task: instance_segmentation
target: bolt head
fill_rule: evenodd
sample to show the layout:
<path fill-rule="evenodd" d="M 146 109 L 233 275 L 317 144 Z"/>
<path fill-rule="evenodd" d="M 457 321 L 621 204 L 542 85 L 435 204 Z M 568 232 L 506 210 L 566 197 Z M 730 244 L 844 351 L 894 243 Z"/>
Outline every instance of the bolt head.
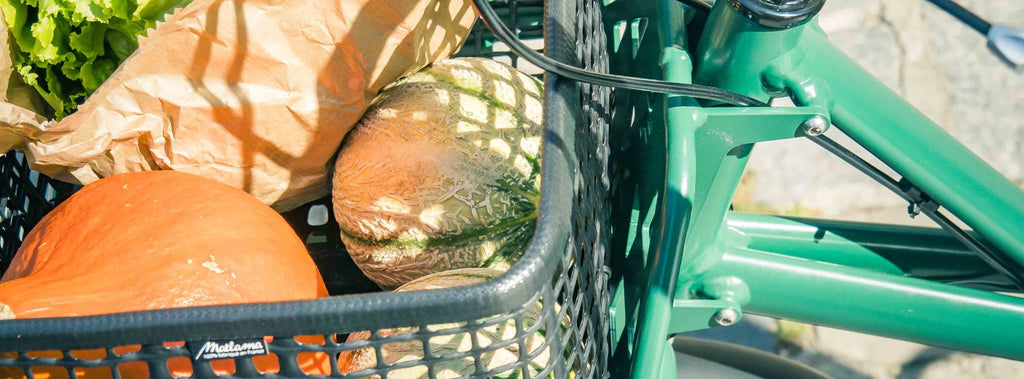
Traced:
<path fill-rule="evenodd" d="M 814 116 L 802 123 L 802 128 L 805 134 L 809 136 L 818 136 L 824 133 L 827 129 L 829 125 L 828 121 L 824 117 L 820 116 Z"/>
<path fill-rule="evenodd" d="M 714 314 L 713 318 L 714 322 L 721 326 L 727 326 L 731 325 L 735 323 L 739 320 L 740 316 L 739 312 L 734 309 L 730 308 L 726 308 L 718 311 Z"/>

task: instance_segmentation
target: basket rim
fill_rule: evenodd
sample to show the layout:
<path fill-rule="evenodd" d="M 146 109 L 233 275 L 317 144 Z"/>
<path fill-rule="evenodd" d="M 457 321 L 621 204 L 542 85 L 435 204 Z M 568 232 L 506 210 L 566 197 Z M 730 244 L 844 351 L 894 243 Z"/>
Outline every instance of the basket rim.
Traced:
<path fill-rule="evenodd" d="M 566 247 L 570 231 L 575 157 L 573 131 L 579 117 L 570 105 L 578 103 L 578 86 L 575 82 L 546 73 L 544 77 L 544 124 L 541 199 L 535 234 L 522 258 L 503 274 L 487 282 L 463 287 L 403 292 L 383 292 L 331 296 L 312 300 L 191 307 L 75 317 L 0 320 L 0 351 L 54 350 L 85 349 L 179 341 L 223 340 L 269 336 L 324 335 L 374 329 L 468 321 L 510 312 L 522 307 L 545 286 L 549 286 Z M 545 2 L 545 54 L 554 59 L 569 63 L 576 62 L 574 25 L 575 5 L 570 2 Z"/>

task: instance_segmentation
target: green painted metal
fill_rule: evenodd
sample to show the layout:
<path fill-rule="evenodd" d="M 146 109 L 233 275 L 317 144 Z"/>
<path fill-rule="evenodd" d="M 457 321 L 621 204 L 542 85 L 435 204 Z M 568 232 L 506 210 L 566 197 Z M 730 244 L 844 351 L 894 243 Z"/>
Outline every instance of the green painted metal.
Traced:
<path fill-rule="evenodd" d="M 1024 264 L 1024 192 L 937 125 L 932 122 L 829 43 L 819 27 L 806 31 L 801 47 L 812 52 L 798 65 L 777 73 L 793 84 L 817 82 L 814 95 L 807 95 L 805 90 L 793 91 L 799 101 L 813 101 L 813 96 L 823 96 L 831 99 L 831 111 L 838 126 L 848 135 L 924 191 L 976 231 L 987 237 L 990 241 L 1018 263 Z"/>
<path fill-rule="evenodd" d="M 730 212 L 727 216 L 727 225 L 734 234 L 730 239 L 754 250 L 767 251 L 795 257 L 872 270 L 878 272 L 912 277 L 985 289 L 1007 290 L 1012 284 L 949 234 L 937 228 L 930 228 L 776 216 L 750 213 Z"/>
<path fill-rule="evenodd" d="M 667 109 L 666 137 L 668 157 L 674 157 L 666 162 L 665 186 L 656 212 L 661 215 L 658 234 L 649 260 L 653 260 L 646 287 L 646 295 L 641 299 L 637 325 L 637 335 L 633 351 L 631 378 L 652 378 L 662 367 L 662 361 L 669 333 L 670 316 L 675 293 L 675 287 L 683 252 L 683 246 L 693 206 L 694 181 L 693 174 L 696 170 L 695 140 L 694 136 L 695 122 L 678 116 L 681 107 Z M 689 82 L 692 68 L 685 52 L 675 48 L 665 48 L 662 62 L 668 81 Z"/>
<path fill-rule="evenodd" d="M 1021 359 L 1021 334 L 993 336 L 1000 329 L 1020 329 L 1021 299 L 912 278 L 908 276 L 994 288 L 1007 284 L 979 259 L 972 256 L 952 238 L 939 231 L 876 225 L 773 219 L 757 216 L 730 215 L 733 234 L 725 236 L 733 243 L 777 254 L 732 249 L 711 267 L 689 267 L 682 270 L 696 270 L 702 279 L 693 281 L 681 276 L 681 285 L 692 295 L 712 298 L 749 290 L 750 299 L 744 310 L 966 350 Z M 791 96 L 798 105 L 823 107 L 843 131 L 951 211 L 993 245 L 1020 262 L 1024 261 L 1024 193 L 831 45 L 815 21 L 784 31 L 767 30 L 748 21 L 725 5 L 716 6 L 695 53 L 695 82 L 724 88 L 764 100 L 777 96 Z"/>
<path fill-rule="evenodd" d="M 724 217 L 754 142 L 802 136 L 801 124 L 812 116 L 828 116 L 820 106 L 789 109 L 700 108 L 693 98 L 620 92 L 615 100 L 627 102 L 633 111 L 616 113 L 638 115 L 632 121 L 633 135 L 620 136 L 635 142 L 633 148 L 644 164 L 631 172 L 623 200 L 630 200 L 629 224 L 621 223 L 614 230 L 629 230 L 619 234 L 613 246 L 620 246 L 627 256 L 612 259 L 613 267 L 623 267 L 613 275 L 614 303 L 613 338 L 616 348 L 612 365 L 627 364 L 631 366 L 629 377 L 648 378 L 657 374 L 669 335 L 684 329 L 708 326 L 708 314 L 694 319 L 694 313 L 705 308 L 698 306 L 691 311 L 685 308 L 699 304 L 716 304 L 713 300 L 679 299 L 675 293 L 675 285 L 679 276 L 692 277 L 698 268 L 710 266 L 723 252 L 717 237 L 724 224 Z M 618 1 L 621 10 L 634 13 L 617 14 L 610 32 L 621 34 L 613 39 L 613 68 L 628 65 L 636 71 L 622 73 L 690 83 L 692 70 L 683 32 L 684 13 L 664 10 L 682 9 L 677 1 L 665 0 L 652 6 Z M 644 55 L 656 53 L 660 60 L 655 71 L 649 71 L 652 63 L 643 61 Z M 657 18 L 644 17 L 643 12 L 657 10 Z"/>
<path fill-rule="evenodd" d="M 730 108 L 708 109 L 696 107 L 682 101 L 673 106 L 674 98 L 669 96 L 667 114 L 668 157 L 676 157 L 667 161 L 664 203 L 660 203 L 657 213 L 664 216 L 653 254 L 654 264 L 641 309 L 635 343 L 633 376 L 640 378 L 651 377 L 653 368 L 658 367 L 656 358 L 671 332 L 670 323 L 692 324 L 695 320 L 678 320 L 674 318 L 691 316 L 686 312 L 673 312 L 671 320 L 664 317 L 672 308 L 668 300 L 675 298 L 675 284 L 678 277 L 687 278 L 718 261 L 723 246 L 718 236 L 753 143 L 803 136 L 802 123 L 813 116 L 826 117 L 817 107 L 785 108 Z M 685 62 L 684 54 L 677 52 L 665 55 L 664 65 L 669 78 L 685 76 L 683 71 L 673 71 L 675 61 Z M 674 270 L 664 269 L 666 264 L 674 264 Z"/>
<path fill-rule="evenodd" d="M 749 303 L 741 304 L 745 312 L 801 321 L 965 351 L 1020 360 L 1024 360 L 1024 329 L 1020 326 L 1024 318 L 1024 299 L 990 292 L 953 286 L 912 278 L 740 248 L 729 248 L 721 261 L 687 289 L 695 293 L 702 292 L 709 296 L 717 296 L 701 283 L 714 282 L 722 277 L 731 279 L 731 283 L 750 293 Z"/>
<path fill-rule="evenodd" d="M 616 96 L 612 135 L 612 150 L 626 152 L 615 155 L 623 183 L 613 206 L 613 234 L 611 263 L 614 268 L 610 282 L 615 294 L 613 298 L 614 314 L 612 337 L 614 349 L 609 367 L 614 377 L 628 377 L 634 361 L 645 359 L 640 375 L 655 377 L 664 369 L 675 369 L 665 357 L 667 338 L 649 338 L 660 334 L 654 330 L 667 328 L 672 305 L 675 281 L 673 272 L 678 266 L 674 254 L 679 249 L 663 247 L 672 239 L 663 235 L 663 230 L 675 230 L 677 234 L 682 228 L 669 229 L 664 226 L 686 216 L 687 210 L 675 205 L 680 198 L 677 188 L 669 200 L 666 183 L 668 150 L 665 107 L 665 96 L 631 91 L 618 91 Z M 613 73 L 659 79 L 665 79 L 670 72 L 673 80 L 689 82 L 692 69 L 685 51 L 684 9 L 677 1 L 620 0 L 607 4 L 604 13 L 606 29 L 611 37 L 610 61 Z M 667 204 L 681 213 L 666 215 L 664 210 Z"/>
<path fill-rule="evenodd" d="M 723 300 L 676 299 L 673 303 L 671 321 L 668 328 L 668 335 L 672 335 L 692 331 L 722 326 L 713 321 L 715 314 L 726 309 L 732 309 L 736 311 L 738 315 L 742 315 L 738 306 L 734 302 Z"/>
<path fill-rule="evenodd" d="M 694 210 L 693 221 L 688 232 L 696 237 L 687 240 L 684 250 L 688 252 L 683 258 L 683 265 L 688 268 L 680 273 L 684 279 L 714 263 L 721 254 L 718 237 L 726 213 L 732 200 L 754 143 L 804 136 L 801 124 L 814 116 L 827 117 L 818 107 L 782 108 L 706 108 L 680 107 L 670 109 L 679 120 L 690 120 L 696 127 L 694 132 L 696 141 L 695 156 L 699 158 L 696 163 L 695 187 L 692 198 Z"/>
<path fill-rule="evenodd" d="M 723 88 L 765 101 L 774 96 L 785 96 L 784 88 L 780 87 L 769 88 L 763 85 L 765 69 L 788 54 L 803 55 L 803 50 L 799 49 L 801 41 L 801 32 L 805 26 L 800 26 L 784 31 L 764 28 L 743 17 L 730 6 L 727 1 L 716 2 L 693 55 L 695 63 L 694 83 Z M 787 56 L 786 60 L 799 59 L 800 57 Z"/>
<path fill-rule="evenodd" d="M 661 354 L 660 365 L 660 372 L 658 378 L 676 378 L 677 376 L 676 364 L 674 350 L 671 345 L 671 341 L 666 339 L 663 346 L 658 349 Z"/>
<path fill-rule="evenodd" d="M 623 185 L 614 205 L 613 245 L 612 376 L 640 378 L 675 375 L 666 342 L 670 334 L 709 326 L 709 319 L 724 306 L 944 346 L 1014 357 L 1022 342 L 990 339 L 991 329 L 969 325 L 972 317 L 992 318 L 999 327 L 1010 327 L 1024 312 L 1023 300 L 908 277 L 913 276 L 941 281 L 992 280 L 995 273 L 946 234 L 933 230 L 737 214 L 727 212 L 753 143 L 802 136 L 801 124 L 814 115 L 835 120 L 845 131 L 852 122 L 852 135 L 896 169 L 910 168 L 909 178 L 945 204 L 955 190 L 975 191 L 960 197 L 977 196 L 993 178 L 947 136 L 827 44 L 815 21 L 785 31 L 767 30 L 738 15 L 723 1 L 716 2 L 695 50 L 688 52 L 687 13 L 676 0 L 620 0 L 606 4 L 605 23 L 612 38 L 612 73 L 716 86 L 767 101 L 772 97 L 792 96 L 800 108 L 706 108 L 717 104 L 687 98 L 618 90 L 612 140 L 620 154 Z M 992 206 L 954 203 L 948 207 L 991 238 L 1003 250 L 1017 242 L 997 228 L 958 212 L 993 211 Z M 980 169 L 978 177 L 965 186 L 953 183 L 958 176 L 934 172 L 957 165 L 942 158 L 930 158 L 926 145 L 933 143 L 954 159 L 967 159 L 958 175 Z M 1004 184 L 995 183 L 996 201 L 1018 199 Z M 1008 230 L 1021 230 L 1013 221 L 1000 216 Z M 965 336 L 957 328 L 983 337 Z M 896 143 L 885 138 L 911 139 Z M 941 316 L 951 308 L 954 317 Z"/>
<path fill-rule="evenodd" d="M 1020 263 L 1024 264 L 1024 193 L 1008 180 L 832 45 L 815 20 L 785 31 L 767 29 L 748 21 L 724 3 L 715 7 L 695 54 L 695 82 L 720 87 L 765 100 L 773 96 L 791 95 L 797 104 L 826 107 L 836 124 L 848 135 L 948 209 L 972 228 L 988 238 L 992 244 Z"/>
<path fill-rule="evenodd" d="M 615 287 L 613 294 L 612 292 L 609 314 L 610 334 L 613 340 L 613 347 L 617 344 L 618 339 L 622 337 L 624 333 L 628 331 L 626 322 L 629 317 L 626 305 L 624 291 L 624 286 L 620 285 Z M 631 333 L 625 333 L 626 337 L 632 335 Z"/>

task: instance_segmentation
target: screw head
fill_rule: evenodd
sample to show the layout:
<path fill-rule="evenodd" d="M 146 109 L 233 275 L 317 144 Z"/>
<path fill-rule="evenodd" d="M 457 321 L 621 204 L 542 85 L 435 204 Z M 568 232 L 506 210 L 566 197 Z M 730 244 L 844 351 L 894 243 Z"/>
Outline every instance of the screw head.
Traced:
<path fill-rule="evenodd" d="M 713 319 L 714 322 L 721 326 L 727 326 L 731 325 L 735 323 L 739 320 L 740 316 L 739 312 L 732 308 L 726 308 L 718 311 L 714 314 Z"/>
<path fill-rule="evenodd" d="M 824 133 L 827 129 L 829 125 L 828 121 L 823 117 L 819 115 L 816 115 L 807 120 L 802 124 L 802 128 L 804 133 L 809 136 L 818 136 Z"/>

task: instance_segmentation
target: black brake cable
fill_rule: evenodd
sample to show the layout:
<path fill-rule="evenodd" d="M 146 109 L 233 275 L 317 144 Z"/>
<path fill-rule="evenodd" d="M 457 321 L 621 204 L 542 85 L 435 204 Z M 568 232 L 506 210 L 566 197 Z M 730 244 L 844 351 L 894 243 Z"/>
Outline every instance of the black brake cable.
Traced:
<path fill-rule="evenodd" d="M 554 60 L 531 49 L 521 42 L 504 24 L 487 0 L 473 0 L 484 23 L 498 39 L 508 45 L 511 51 L 543 70 L 575 81 L 610 87 L 648 92 L 683 95 L 696 98 L 719 101 L 741 106 L 766 106 L 768 105 L 748 96 L 714 87 L 692 84 L 599 73 L 585 70 Z"/>
<path fill-rule="evenodd" d="M 704 0 L 678 0 L 678 1 L 699 11 L 706 13 L 710 12 L 712 8 L 712 4 L 702 1 Z"/>
<path fill-rule="evenodd" d="M 674 94 L 709 100 L 713 100 L 746 107 L 767 107 L 769 104 L 745 95 L 714 87 L 593 72 L 574 67 L 545 56 L 522 43 L 502 21 L 487 0 L 472 0 L 483 22 L 498 39 L 506 44 L 512 52 L 543 70 L 575 81 L 616 88 L 667 94 Z M 912 216 L 914 211 L 925 214 L 996 270 L 1016 285 L 1019 289 L 1024 290 L 1024 268 L 1000 251 L 990 249 L 959 227 L 938 211 L 940 204 L 933 200 L 907 180 L 897 181 L 830 138 L 821 135 L 807 137 L 812 141 L 843 160 L 898 195 L 911 204 Z M 701 0 L 680 0 L 688 3 Z"/>
<path fill-rule="evenodd" d="M 897 181 L 830 138 L 820 135 L 807 137 L 812 141 L 857 169 L 899 196 L 911 204 L 908 210 L 910 214 L 923 213 L 972 251 L 991 267 L 1010 280 L 1019 289 L 1024 290 L 1024 267 L 998 250 L 991 249 L 955 224 L 938 210 L 941 205 L 929 197 L 906 179 Z"/>

